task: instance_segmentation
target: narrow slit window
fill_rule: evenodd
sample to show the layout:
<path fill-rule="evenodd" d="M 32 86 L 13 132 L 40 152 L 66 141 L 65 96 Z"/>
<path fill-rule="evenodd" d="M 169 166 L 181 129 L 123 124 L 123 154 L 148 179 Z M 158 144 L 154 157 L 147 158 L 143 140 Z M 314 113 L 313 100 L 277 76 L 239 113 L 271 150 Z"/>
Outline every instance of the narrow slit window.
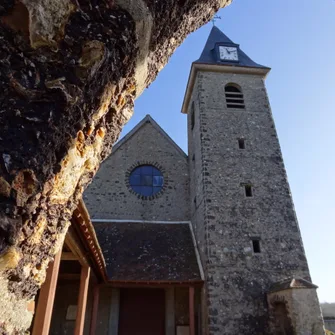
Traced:
<path fill-rule="evenodd" d="M 240 88 L 235 84 L 227 84 L 225 88 L 225 95 L 227 107 L 229 109 L 245 109 L 245 105 L 244 98 L 243 94 Z"/>
<path fill-rule="evenodd" d="M 241 138 L 242 139 L 238 139 L 239 150 L 240 149 L 245 149 L 245 140 Z"/>
<path fill-rule="evenodd" d="M 195 161 L 195 154 L 193 154 L 192 157 L 192 161 Z"/>
<path fill-rule="evenodd" d="M 191 108 L 191 130 L 192 130 L 194 129 L 195 121 L 194 104 L 194 103 L 193 101 Z"/>
<path fill-rule="evenodd" d="M 246 197 L 251 197 L 253 196 L 252 187 L 251 185 L 245 185 L 245 193 Z"/>
<path fill-rule="evenodd" d="M 260 242 L 261 241 L 257 239 L 253 239 L 255 240 L 252 240 L 253 250 L 254 253 L 261 253 Z"/>

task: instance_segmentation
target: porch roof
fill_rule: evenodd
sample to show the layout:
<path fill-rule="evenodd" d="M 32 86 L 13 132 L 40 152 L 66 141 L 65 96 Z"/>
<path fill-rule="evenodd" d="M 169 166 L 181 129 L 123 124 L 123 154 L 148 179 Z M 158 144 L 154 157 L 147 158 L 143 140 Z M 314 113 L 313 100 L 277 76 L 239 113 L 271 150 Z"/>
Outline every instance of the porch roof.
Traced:
<path fill-rule="evenodd" d="M 270 292 L 274 292 L 281 291 L 289 289 L 308 289 L 313 288 L 311 289 L 316 289 L 319 287 L 318 286 L 302 278 L 288 278 L 276 283 L 272 285 L 271 289 L 270 287 Z"/>
<path fill-rule="evenodd" d="M 146 223 L 122 222 L 110 222 L 106 223 L 94 223 L 95 229 L 106 263 L 106 268 L 109 281 L 140 282 L 197 282 L 201 281 L 201 277 L 191 233 L 190 228 L 188 224 L 168 224 Z"/>

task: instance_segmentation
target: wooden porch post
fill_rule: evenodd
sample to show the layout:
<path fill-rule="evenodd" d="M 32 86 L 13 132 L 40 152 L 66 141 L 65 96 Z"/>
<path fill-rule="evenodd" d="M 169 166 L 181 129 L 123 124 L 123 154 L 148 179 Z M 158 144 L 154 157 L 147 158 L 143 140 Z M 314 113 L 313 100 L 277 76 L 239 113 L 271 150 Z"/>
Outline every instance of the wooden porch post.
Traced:
<path fill-rule="evenodd" d="M 98 312 L 99 299 L 100 285 L 95 285 L 93 295 L 93 305 L 91 317 L 90 334 L 91 335 L 95 335 L 96 333 L 97 316 Z"/>
<path fill-rule="evenodd" d="M 58 253 L 56 254 L 53 262 L 49 264 L 47 271 L 46 279 L 40 290 L 34 322 L 32 335 L 48 335 L 51 322 L 53 308 L 58 276 L 62 250 L 60 249 Z"/>
<path fill-rule="evenodd" d="M 194 300 L 194 287 L 189 287 L 189 326 L 189 334 L 191 335 L 195 335 L 195 325 Z"/>
<path fill-rule="evenodd" d="M 76 320 L 76 324 L 74 334 L 77 335 L 82 335 L 83 333 L 84 328 L 85 316 L 87 300 L 88 287 L 89 283 L 90 272 L 90 268 L 87 266 L 82 266 L 81 270 L 80 285 L 78 300 L 77 311 Z"/>

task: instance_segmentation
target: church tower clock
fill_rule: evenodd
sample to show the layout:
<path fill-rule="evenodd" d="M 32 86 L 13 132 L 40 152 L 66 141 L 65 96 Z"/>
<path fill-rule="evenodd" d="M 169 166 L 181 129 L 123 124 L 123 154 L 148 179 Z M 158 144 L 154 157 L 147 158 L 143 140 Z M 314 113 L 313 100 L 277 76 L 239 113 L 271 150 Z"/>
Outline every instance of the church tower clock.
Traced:
<path fill-rule="evenodd" d="M 182 110 L 188 116 L 188 134 L 190 170 L 191 220 L 205 275 L 205 284 L 202 295 L 202 328 L 204 334 L 233 335 L 237 334 L 254 335 L 294 334 L 317 335 L 325 334 L 316 291 L 316 285 L 312 284 L 276 131 L 265 86 L 265 79 L 270 69 L 254 62 L 234 43 L 217 28 L 213 27 L 200 58 L 192 64 Z"/>

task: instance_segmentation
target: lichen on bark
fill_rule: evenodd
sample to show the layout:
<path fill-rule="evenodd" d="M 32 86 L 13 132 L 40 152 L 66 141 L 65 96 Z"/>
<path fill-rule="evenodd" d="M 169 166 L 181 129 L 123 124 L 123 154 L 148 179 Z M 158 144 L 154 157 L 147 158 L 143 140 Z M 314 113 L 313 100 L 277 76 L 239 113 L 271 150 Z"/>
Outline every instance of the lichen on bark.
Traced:
<path fill-rule="evenodd" d="M 46 267 L 61 245 L 67 230 L 72 213 L 84 189 L 93 177 L 100 163 L 110 152 L 112 145 L 117 139 L 123 126 L 132 115 L 134 100 L 155 78 L 175 49 L 189 33 L 208 21 L 219 7 L 229 3 L 223 0 L 107 0 L 103 1 L 89 0 L 4 0 L 0 5 L 0 168 L 0 286 L 3 293 L 0 297 L 0 333 L 23 333 L 31 320 L 32 314 L 27 307 L 44 281 Z M 8 312 L 8 306 L 13 306 L 13 312 Z"/>

